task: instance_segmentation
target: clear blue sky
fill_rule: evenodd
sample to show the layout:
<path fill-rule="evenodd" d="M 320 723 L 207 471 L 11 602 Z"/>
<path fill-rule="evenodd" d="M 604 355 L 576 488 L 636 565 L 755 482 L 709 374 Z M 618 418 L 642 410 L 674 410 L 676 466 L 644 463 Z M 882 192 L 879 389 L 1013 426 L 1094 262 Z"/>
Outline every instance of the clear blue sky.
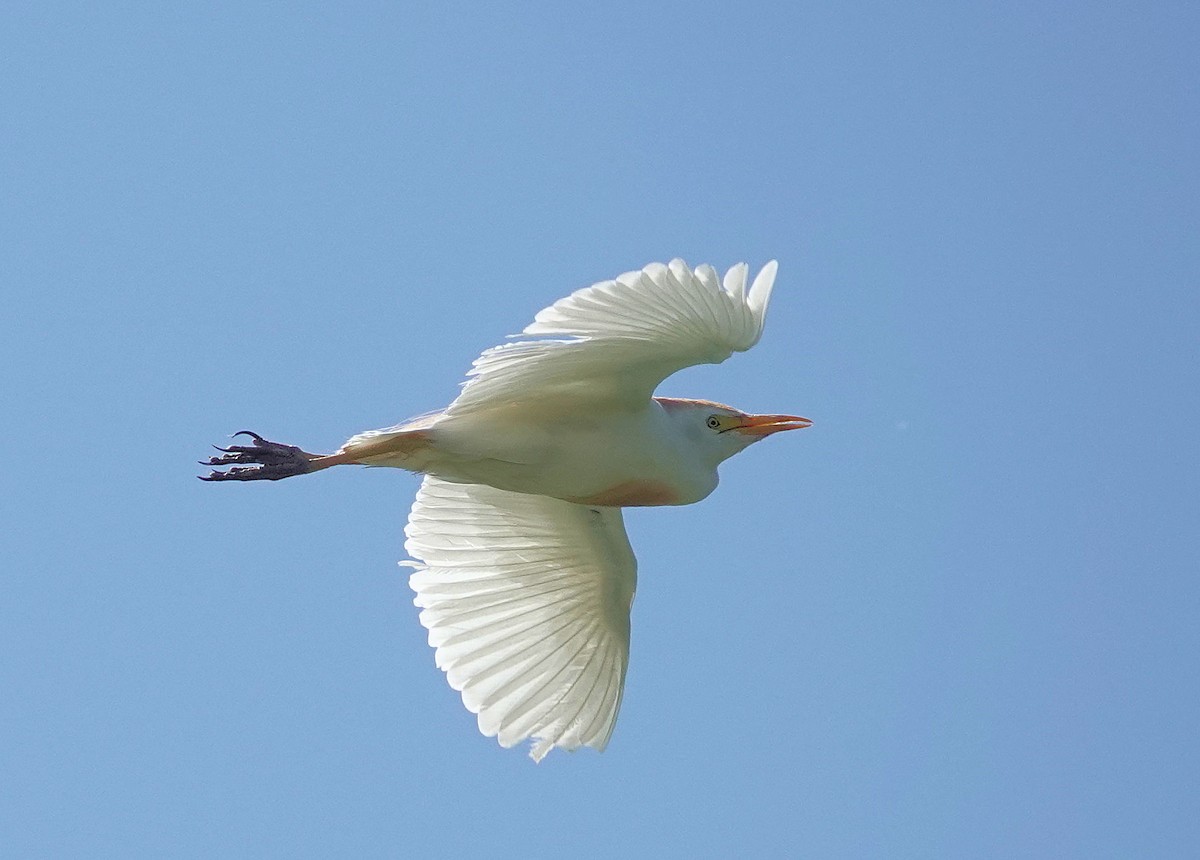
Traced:
<path fill-rule="evenodd" d="M 1200 13 L 1194 3 L 832 4 L 442 4 L 8 4 L 0 34 L 0 393 L 4 400 L 0 601 L 0 840 L 9 856 L 566 857 L 1186 857 L 1198 851 L 1200 652 L 1200 394 Z M 761 346 L 721 366 L 684 372 L 661 391 L 812 417 L 813 429 L 772 439 L 724 465 L 722 487 L 702 505 L 629 515 L 641 572 L 624 709 L 608 752 L 553 753 L 541 766 L 482 737 L 433 662 L 398 560 L 416 478 L 394 470 L 339 470 L 276 484 L 208 485 L 193 479 L 208 444 L 244 427 L 316 450 L 448 402 L 471 359 L 568 290 L 676 254 L 694 264 L 781 261 L 775 299 Z"/>

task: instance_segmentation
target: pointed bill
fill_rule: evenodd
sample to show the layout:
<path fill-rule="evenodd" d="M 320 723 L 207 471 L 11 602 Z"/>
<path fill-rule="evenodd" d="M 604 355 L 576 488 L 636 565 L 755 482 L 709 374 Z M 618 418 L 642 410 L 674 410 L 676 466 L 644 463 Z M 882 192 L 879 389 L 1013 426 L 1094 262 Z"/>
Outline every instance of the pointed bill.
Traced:
<path fill-rule="evenodd" d="M 803 417 L 788 415 L 752 415 L 747 417 L 735 429 L 739 432 L 755 436 L 766 436 L 780 431 L 806 428 L 812 426 L 812 421 Z"/>

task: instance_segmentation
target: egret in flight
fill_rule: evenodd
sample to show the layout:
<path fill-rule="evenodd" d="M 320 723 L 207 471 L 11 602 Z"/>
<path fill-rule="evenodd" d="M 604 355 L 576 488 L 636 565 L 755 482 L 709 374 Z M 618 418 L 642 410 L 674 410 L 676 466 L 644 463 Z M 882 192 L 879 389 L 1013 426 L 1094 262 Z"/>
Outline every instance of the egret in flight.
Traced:
<path fill-rule="evenodd" d="M 332 455 L 317 455 L 243 431 L 251 444 L 226 446 L 204 464 L 216 467 L 205 481 L 276 480 L 347 464 L 396 467 L 425 475 L 407 522 L 405 549 L 415 561 L 409 581 L 438 666 L 478 721 L 480 731 L 506 747 L 531 739 L 531 757 L 539 762 L 550 749 L 604 748 L 611 736 L 622 697 L 630 640 L 630 611 L 635 592 L 636 562 L 623 525 L 622 507 L 690 504 L 706 498 L 718 484 L 718 464 L 770 434 L 811 426 L 808 419 L 790 415 L 755 415 L 709 401 L 653 396 L 664 378 L 689 365 L 721 362 L 758 342 L 778 265 L 766 263 L 747 289 L 748 266 L 734 265 L 721 280 L 709 264 L 692 269 L 678 258 L 581 289 L 538 313 L 519 339 L 489 349 L 476 359 L 458 396 L 447 408 L 389 428 L 356 434 Z"/>

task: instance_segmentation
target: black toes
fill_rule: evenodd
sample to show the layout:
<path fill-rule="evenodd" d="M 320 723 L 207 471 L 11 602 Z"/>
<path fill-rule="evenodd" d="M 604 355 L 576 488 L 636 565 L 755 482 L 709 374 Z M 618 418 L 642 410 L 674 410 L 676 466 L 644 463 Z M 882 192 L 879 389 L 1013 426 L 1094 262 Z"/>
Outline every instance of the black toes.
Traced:
<path fill-rule="evenodd" d="M 255 433 L 243 430 L 233 436 L 247 435 L 253 440 L 253 445 L 212 446 L 223 454 L 201 461 L 201 465 L 231 467 L 223 471 L 213 470 L 208 476 L 197 476 L 206 481 L 221 481 L 276 480 L 310 472 L 312 456 L 298 447 L 269 441 Z"/>

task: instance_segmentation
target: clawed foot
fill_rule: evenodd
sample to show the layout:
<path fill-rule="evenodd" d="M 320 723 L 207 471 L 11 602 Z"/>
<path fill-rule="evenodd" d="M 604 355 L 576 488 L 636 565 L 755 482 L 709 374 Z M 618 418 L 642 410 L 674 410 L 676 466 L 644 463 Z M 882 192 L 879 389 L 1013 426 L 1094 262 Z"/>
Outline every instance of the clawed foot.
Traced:
<path fill-rule="evenodd" d="M 253 444 L 248 446 L 234 445 L 227 447 L 214 446 L 222 455 L 212 457 L 205 461 L 200 461 L 202 465 L 233 467 L 223 471 L 213 470 L 208 476 L 199 476 L 202 481 L 224 481 L 277 480 L 309 472 L 314 470 L 312 462 L 317 456 L 303 451 L 298 447 L 270 441 L 250 431 L 240 431 L 233 436 L 245 435 L 251 437 Z"/>

